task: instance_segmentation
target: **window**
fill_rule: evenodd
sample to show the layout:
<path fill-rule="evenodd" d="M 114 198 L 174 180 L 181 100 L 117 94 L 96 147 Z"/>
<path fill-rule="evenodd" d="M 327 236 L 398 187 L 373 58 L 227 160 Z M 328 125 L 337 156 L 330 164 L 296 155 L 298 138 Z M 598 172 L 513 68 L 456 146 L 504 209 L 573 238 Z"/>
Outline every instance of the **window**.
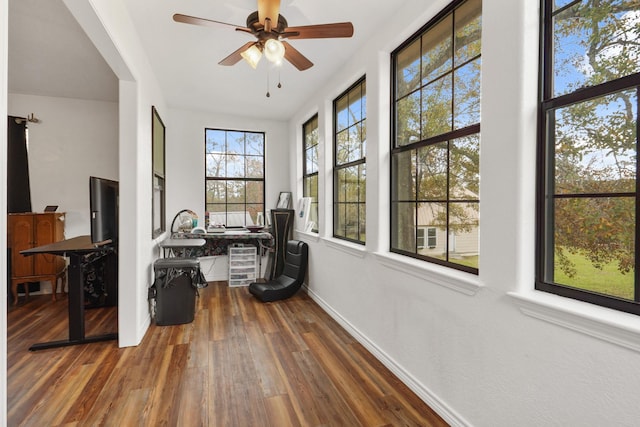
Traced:
<path fill-rule="evenodd" d="M 319 231 L 318 226 L 318 117 L 317 114 L 303 125 L 303 197 L 311 197 L 311 202 L 309 212 L 309 221 L 312 225 L 311 227 L 312 231 L 317 233 Z"/>
<path fill-rule="evenodd" d="M 223 224 L 228 227 L 240 227 L 256 224 L 258 216 L 264 213 L 264 158 L 265 138 L 264 133 L 215 129 L 205 129 L 205 159 L 206 164 L 205 191 L 205 206 L 206 212 L 205 223 Z"/>
<path fill-rule="evenodd" d="M 334 101 L 334 226 L 334 237 L 341 238 L 363 244 L 365 243 L 366 215 L 366 101 L 366 86 L 364 77 Z"/>
<path fill-rule="evenodd" d="M 392 53 L 392 80 L 393 84 L 391 174 L 391 251 L 477 274 L 479 254 L 479 181 L 480 113 L 481 23 L 481 0 L 454 1 L 415 35 Z M 433 245 L 437 229 L 443 231 L 440 245 Z M 424 228 L 434 230 L 425 243 Z"/>
<path fill-rule="evenodd" d="M 417 245 L 418 249 L 424 249 L 426 248 L 431 249 L 435 249 L 437 244 L 437 229 L 434 227 L 419 227 L 417 231 Z"/>
<path fill-rule="evenodd" d="M 640 282 L 635 267 L 638 256 L 635 246 L 639 238 L 638 217 L 639 180 L 637 163 L 638 137 L 638 109 L 640 85 L 640 50 L 638 25 L 640 18 L 637 1 L 624 0 L 574 1 L 543 0 L 541 88 L 539 144 L 537 263 L 536 289 L 640 315 Z"/>

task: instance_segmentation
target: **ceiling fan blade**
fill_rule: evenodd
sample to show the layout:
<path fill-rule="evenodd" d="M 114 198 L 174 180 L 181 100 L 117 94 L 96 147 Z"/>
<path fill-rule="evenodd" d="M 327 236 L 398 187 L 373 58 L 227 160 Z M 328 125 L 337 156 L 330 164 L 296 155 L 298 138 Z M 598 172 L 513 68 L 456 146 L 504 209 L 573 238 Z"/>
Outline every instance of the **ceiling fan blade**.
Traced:
<path fill-rule="evenodd" d="M 282 42 L 285 48 L 285 52 L 284 57 L 287 60 L 299 70 L 303 71 L 313 66 L 313 63 L 303 55 L 291 45 L 285 41 Z"/>
<path fill-rule="evenodd" d="M 234 65 L 242 59 L 241 53 L 253 46 L 257 42 L 248 42 L 225 58 L 219 62 L 220 65 L 229 66 Z"/>
<path fill-rule="evenodd" d="M 173 20 L 177 22 L 195 25 L 216 27 L 218 25 L 224 25 L 233 27 L 238 30 L 243 31 L 251 31 L 244 27 L 240 27 L 236 25 L 218 21 L 202 18 L 195 17 L 176 13 L 173 16 Z"/>
<path fill-rule="evenodd" d="M 265 28 L 265 32 L 270 32 L 271 28 L 277 27 L 280 7 L 280 0 L 258 0 L 258 17 L 259 21 Z M 270 24 L 268 24 L 264 21 L 268 18 L 270 20 Z"/>
<path fill-rule="evenodd" d="M 343 38 L 350 37 L 354 34 L 354 29 L 351 22 L 343 22 L 341 23 L 324 24 L 292 27 L 288 27 L 284 30 L 284 34 L 281 36 L 291 39 L 301 39 L 324 38 Z"/>

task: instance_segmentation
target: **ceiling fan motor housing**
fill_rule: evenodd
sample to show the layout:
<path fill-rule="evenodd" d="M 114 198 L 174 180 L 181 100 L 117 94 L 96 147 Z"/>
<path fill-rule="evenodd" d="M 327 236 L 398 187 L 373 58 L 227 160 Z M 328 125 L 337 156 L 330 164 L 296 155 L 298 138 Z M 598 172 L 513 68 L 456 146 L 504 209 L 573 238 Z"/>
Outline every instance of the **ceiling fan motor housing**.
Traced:
<path fill-rule="evenodd" d="M 281 33 L 283 33 L 288 26 L 287 20 L 281 15 L 278 15 L 278 23 L 277 27 L 272 27 L 270 32 L 265 31 L 265 26 L 259 22 L 258 11 L 255 11 L 248 16 L 246 22 L 247 28 L 251 29 L 253 33 L 258 39 L 262 43 L 259 43 L 263 46 L 265 41 L 269 39 L 277 39 Z"/>

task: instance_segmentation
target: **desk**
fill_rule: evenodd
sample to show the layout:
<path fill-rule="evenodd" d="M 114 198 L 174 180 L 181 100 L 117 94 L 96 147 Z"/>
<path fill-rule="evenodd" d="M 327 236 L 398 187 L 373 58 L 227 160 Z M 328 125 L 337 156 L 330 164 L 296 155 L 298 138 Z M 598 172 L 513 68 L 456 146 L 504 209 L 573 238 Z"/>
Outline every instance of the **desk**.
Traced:
<path fill-rule="evenodd" d="M 167 256 L 176 256 L 177 251 L 181 255 L 188 257 L 194 257 L 194 249 L 201 248 L 206 244 L 206 240 L 201 238 L 191 238 L 187 239 L 183 238 L 182 239 L 176 238 L 168 238 L 158 244 L 164 251 L 163 255 L 166 259 Z"/>
<path fill-rule="evenodd" d="M 193 248 L 189 247 L 190 255 L 195 257 L 226 255 L 228 252 L 228 245 L 236 243 L 248 243 L 252 244 L 258 248 L 259 274 L 261 273 L 261 266 L 263 250 L 272 248 L 274 239 L 272 234 L 266 231 L 256 232 L 250 232 L 247 230 L 227 230 L 222 233 L 207 233 L 203 234 L 199 233 L 195 234 L 191 233 L 173 233 L 170 240 L 185 239 L 204 239 L 206 242 L 204 246 Z"/>
<path fill-rule="evenodd" d="M 118 339 L 118 334 L 114 333 L 89 337 L 85 337 L 84 310 L 84 297 L 82 259 L 85 255 L 104 251 L 109 252 L 115 251 L 109 240 L 98 244 L 92 243 L 90 236 L 80 236 L 73 238 L 21 251 L 22 255 L 51 254 L 69 257 L 70 261 L 68 274 L 69 288 L 68 314 L 69 320 L 69 338 L 65 340 L 34 344 L 28 349 L 32 351 L 45 349 Z"/>

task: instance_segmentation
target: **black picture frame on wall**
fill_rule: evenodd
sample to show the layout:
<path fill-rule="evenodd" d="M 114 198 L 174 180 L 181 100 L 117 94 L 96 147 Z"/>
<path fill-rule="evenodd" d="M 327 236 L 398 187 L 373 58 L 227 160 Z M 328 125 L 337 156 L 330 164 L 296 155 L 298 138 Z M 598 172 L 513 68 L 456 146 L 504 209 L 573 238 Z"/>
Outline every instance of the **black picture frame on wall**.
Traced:
<path fill-rule="evenodd" d="M 156 238 L 166 231 L 165 184 L 166 184 L 165 167 L 165 136 L 166 128 L 155 106 L 152 106 L 152 237 Z"/>

